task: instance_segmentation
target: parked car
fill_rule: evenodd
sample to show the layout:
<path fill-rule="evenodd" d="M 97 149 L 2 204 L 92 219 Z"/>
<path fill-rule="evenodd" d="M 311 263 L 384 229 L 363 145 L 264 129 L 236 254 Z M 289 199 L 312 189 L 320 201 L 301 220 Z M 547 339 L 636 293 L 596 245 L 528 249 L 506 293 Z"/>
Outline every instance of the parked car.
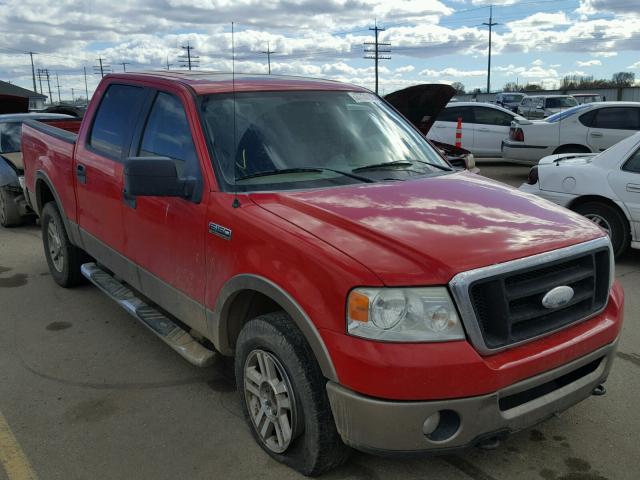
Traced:
<path fill-rule="evenodd" d="M 427 137 L 430 133 L 436 120 L 455 93 L 455 89 L 449 85 L 441 84 L 420 84 L 399 90 L 387 95 L 385 99 Z M 479 174 L 479 170 L 476 165 L 474 155 L 468 150 L 454 145 L 455 139 L 453 143 L 438 141 L 430 139 L 431 142 L 449 163 L 457 169 L 468 170 Z"/>
<path fill-rule="evenodd" d="M 541 119 L 579 105 L 576 99 L 571 96 L 565 95 L 542 95 L 538 96 L 525 96 L 517 109 L 518 114 L 528 119 Z"/>
<path fill-rule="evenodd" d="M 517 115 L 509 110 L 490 103 L 459 102 L 447 105 L 437 116 L 433 125 L 426 136 L 431 140 L 448 144 L 455 144 L 455 140 L 458 119 L 462 118 L 462 147 L 470 151 L 477 157 L 493 157 L 502 155 L 501 146 L 504 139 L 508 137 L 510 126 L 513 121 L 517 119 Z"/>
<path fill-rule="evenodd" d="M 581 105 L 554 115 L 542 121 L 531 121 L 515 119 L 511 126 L 508 139 L 503 141 L 503 155 L 506 160 L 535 164 L 542 158 L 551 154 L 572 153 L 598 153 L 640 130 L 640 102 L 599 102 Z"/>
<path fill-rule="evenodd" d="M 629 246 L 640 249 L 640 133 L 637 133 L 599 154 L 565 154 L 545 157 L 531 170 L 527 182 L 520 187 L 522 191 L 533 193 L 555 203 L 580 213 L 601 227 L 610 235 L 615 254 L 619 257 Z"/>
<path fill-rule="evenodd" d="M 598 94 L 588 93 L 571 94 L 571 96 L 575 98 L 578 103 L 579 104 L 592 103 L 597 102 L 601 102 L 605 100 L 602 95 Z"/>
<path fill-rule="evenodd" d="M 32 113 L 23 113 L 19 114 L 6 114 L 0 115 L 0 225 L 7 227 L 20 225 L 25 217 L 33 216 L 33 212 L 28 206 L 24 196 L 21 182 L 24 173 L 22 155 L 20 149 L 22 123 L 27 120 L 38 120 L 50 123 L 71 118 L 67 115 Z"/>
<path fill-rule="evenodd" d="M 498 93 L 495 100 L 495 104 L 502 107 L 512 111 L 517 112 L 518 107 L 523 99 L 526 95 L 522 93 L 508 92 L 504 92 L 502 93 Z"/>
<path fill-rule="evenodd" d="M 209 365 L 217 355 L 235 355 L 235 373 L 243 412 L 253 437 L 269 455 L 305 474 L 314 476 L 345 461 L 352 447 L 373 453 L 449 452 L 456 448 L 496 442 L 502 435 L 534 425 L 599 391 L 612 366 L 623 319 L 623 290 L 615 278 L 610 240 L 600 228 L 577 214 L 478 175 L 453 170 L 415 127 L 371 91 L 354 85 L 294 77 L 210 74 L 199 72 L 118 73 L 103 77 L 77 134 L 31 121 L 22 128 L 25 178 L 29 201 L 41 217 L 45 255 L 53 281 L 68 288 L 87 278 L 182 355 L 196 365 Z"/>

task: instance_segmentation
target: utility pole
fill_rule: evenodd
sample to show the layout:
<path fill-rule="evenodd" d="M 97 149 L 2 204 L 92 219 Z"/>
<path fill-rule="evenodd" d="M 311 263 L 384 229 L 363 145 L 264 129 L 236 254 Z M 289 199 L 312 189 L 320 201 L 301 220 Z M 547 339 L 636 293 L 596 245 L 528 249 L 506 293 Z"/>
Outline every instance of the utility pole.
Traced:
<path fill-rule="evenodd" d="M 75 101 L 75 99 L 74 88 L 71 88 L 72 98 L 72 103 L 76 102 Z"/>
<path fill-rule="evenodd" d="M 111 66 L 103 64 L 103 60 L 105 60 L 101 57 L 98 58 L 99 65 L 94 66 L 94 74 L 98 74 L 99 73 L 103 78 L 106 71 L 109 74 Z"/>
<path fill-rule="evenodd" d="M 56 77 L 56 84 L 58 92 L 58 103 L 61 103 L 60 87 L 58 75 L 57 71 L 55 75 Z"/>
<path fill-rule="evenodd" d="M 44 69 L 44 71 L 48 87 L 49 96 L 49 100 L 50 104 L 53 104 L 53 97 L 51 92 L 50 77 L 48 69 Z"/>
<path fill-rule="evenodd" d="M 271 74 L 271 70 L 270 59 L 271 54 L 277 53 L 275 51 L 271 51 L 269 41 L 267 43 L 267 50 L 260 53 L 265 54 L 267 55 L 268 63 L 268 74 Z"/>
<path fill-rule="evenodd" d="M 120 62 L 120 63 L 123 67 L 123 72 L 126 72 L 126 65 L 130 65 L 130 63 L 128 62 Z"/>
<path fill-rule="evenodd" d="M 43 95 L 42 80 L 42 69 L 38 68 L 37 71 L 37 75 L 40 87 L 40 94 Z"/>
<path fill-rule="evenodd" d="M 388 60 L 392 58 L 389 56 L 381 56 L 380 54 L 392 52 L 387 48 L 379 48 L 382 47 L 389 47 L 391 43 L 383 43 L 379 41 L 379 33 L 385 31 L 385 29 L 378 27 L 376 22 L 373 28 L 369 28 L 370 31 L 374 31 L 375 37 L 375 42 L 365 42 L 365 45 L 374 45 L 373 49 L 365 47 L 364 54 L 370 54 L 363 57 L 366 59 L 373 59 L 375 63 L 375 93 L 378 94 L 379 80 L 379 60 Z M 369 55 L 373 53 L 373 56 Z"/>
<path fill-rule="evenodd" d="M 179 56 L 180 60 L 179 61 L 182 67 L 187 66 L 188 70 L 192 70 L 192 67 L 198 67 L 199 60 L 199 56 L 192 55 L 191 52 L 195 47 L 190 46 L 189 40 L 186 46 L 181 46 L 182 49 L 186 50 L 186 55 Z"/>
<path fill-rule="evenodd" d="M 85 86 L 85 90 L 87 103 L 88 105 L 89 99 L 88 88 L 87 81 L 87 77 L 86 68 L 87 67 L 83 66 L 84 78 Z"/>
<path fill-rule="evenodd" d="M 487 93 L 490 93 L 491 79 L 491 63 L 492 41 L 492 27 L 498 25 L 498 23 L 493 22 L 492 12 L 493 6 L 490 6 L 490 13 L 489 22 L 484 22 L 482 25 L 489 27 L 489 35 L 488 56 L 488 60 L 487 83 Z"/>
<path fill-rule="evenodd" d="M 170 70 L 170 67 L 174 65 L 172 64 L 169 63 L 169 58 L 167 55 L 166 62 L 166 69 L 169 70 Z"/>
<path fill-rule="evenodd" d="M 31 51 L 27 53 L 29 53 L 31 61 L 32 74 L 33 84 L 33 89 L 36 93 L 37 91 L 36 82 L 36 78 L 34 66 L 33 56 L 35 52 L 31 52 Z"/>

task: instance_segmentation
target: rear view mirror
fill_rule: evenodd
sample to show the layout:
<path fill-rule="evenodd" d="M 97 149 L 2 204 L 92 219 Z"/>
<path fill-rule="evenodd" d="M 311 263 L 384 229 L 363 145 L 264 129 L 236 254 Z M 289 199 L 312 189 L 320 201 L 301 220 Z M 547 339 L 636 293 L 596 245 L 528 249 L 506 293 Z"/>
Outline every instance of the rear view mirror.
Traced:
<path fill-rule="evenodd" d="M 165 157 L 130 157 L 124 163 L 124 194 L 130 196 L 160 196 L 190 198 L 194 189 L 195 181 L 191 179 L 179 179 L 175 163 L 172 159 Z"/>

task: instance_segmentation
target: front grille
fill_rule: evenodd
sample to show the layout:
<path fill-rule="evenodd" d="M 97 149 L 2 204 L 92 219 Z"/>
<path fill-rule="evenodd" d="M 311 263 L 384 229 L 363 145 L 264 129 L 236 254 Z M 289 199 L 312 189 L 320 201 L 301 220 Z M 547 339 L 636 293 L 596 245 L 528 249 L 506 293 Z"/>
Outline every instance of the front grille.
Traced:
<path fill-rule="evenodd" d="M 604 308 L 608 298 L 610 255 L 607 246 L 588 252 L 529 267 L 514 270 L 474 281 L 469 286 L 469 298 L 485 344 L 488 349 L 498 349 L 533 338 L 558 329 L 590 316 Z M 574 289 L 574 296 L 565 306 L 555 309 L 544 308 L 542 300 L 546 293 L 556 287 L 565 285 Z"/>

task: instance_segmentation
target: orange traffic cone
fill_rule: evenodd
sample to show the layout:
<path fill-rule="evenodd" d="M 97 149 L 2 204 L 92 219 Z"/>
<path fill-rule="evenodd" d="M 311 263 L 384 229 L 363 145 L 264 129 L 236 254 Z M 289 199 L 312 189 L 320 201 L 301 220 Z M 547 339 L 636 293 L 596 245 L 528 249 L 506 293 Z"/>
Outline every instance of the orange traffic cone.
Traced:
<path fill-rule="evenodd" d="M 456 147 L 460 148 L 462 144 L 462 117 L 458 117 L 458 121 L 456 129 L 455 140 L 456 138 L 455 145 Z"/>

